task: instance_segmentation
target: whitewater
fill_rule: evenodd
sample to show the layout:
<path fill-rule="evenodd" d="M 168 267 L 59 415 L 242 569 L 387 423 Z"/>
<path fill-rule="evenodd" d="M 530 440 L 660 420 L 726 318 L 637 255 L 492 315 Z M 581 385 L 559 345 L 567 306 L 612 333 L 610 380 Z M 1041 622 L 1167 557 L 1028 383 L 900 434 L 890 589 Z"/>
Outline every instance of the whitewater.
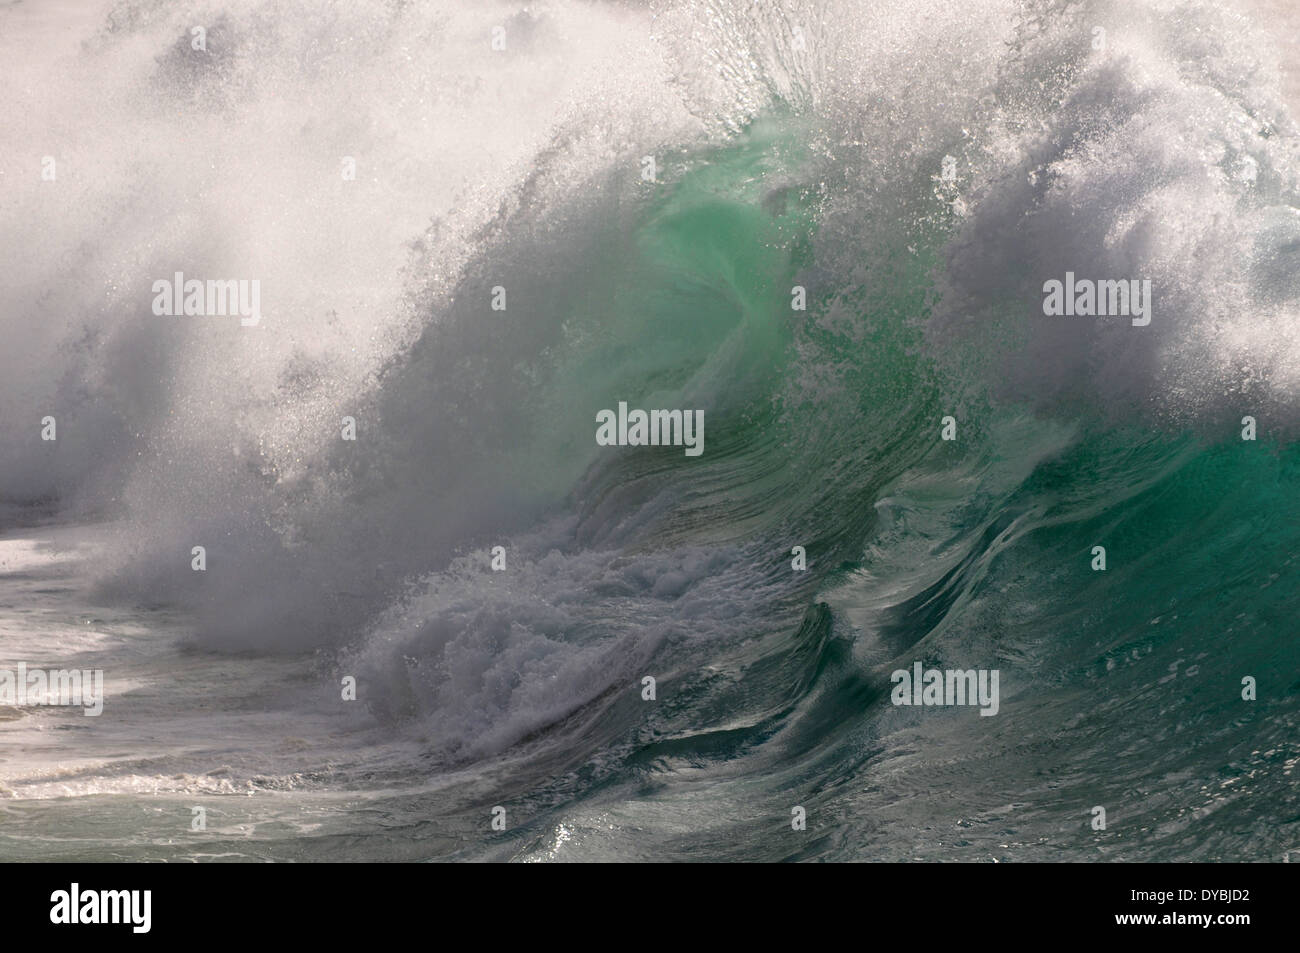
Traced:
<path fill-rule="evenodd" d="M 29 0 L 0 5 L 0 668 L 103 672 L 103 710 L 0 702 L 0 860 L 577 861 L 618 860 L 1278 861 L 1300 857 L 1300 644 L 1291 628 L 1300 606 L 1300 12 L 1293 4 L 1200 0 L 671 0 L 514 3 L 374 0 Z M 1044 283 L 1069 276 L 1149 281 L 1145 316 L 1044 313 Z M 893 672 L 993 672 L 986 707 L 891 703 Z M 674 446 L 623 440 L 627 407 L 700 423 Z M 187 309 L 187 279 L 210 283 Z"/>

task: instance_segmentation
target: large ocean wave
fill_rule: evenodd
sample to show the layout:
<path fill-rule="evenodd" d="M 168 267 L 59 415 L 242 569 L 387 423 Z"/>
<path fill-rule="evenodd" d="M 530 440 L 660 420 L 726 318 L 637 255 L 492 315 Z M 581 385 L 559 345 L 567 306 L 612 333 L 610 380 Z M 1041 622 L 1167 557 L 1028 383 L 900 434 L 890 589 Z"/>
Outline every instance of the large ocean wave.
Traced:
<path fill-rule="evenodd" d="M 707 2 L 490 4 L 132 2 L 88 16 L 46 86 L 4 101 L 0 124 L 31 168 L 55 155 L 58 181 L 7 174 L 0 483 L 5 518 L 111 519 L 115 535 L 95 573 L 100 598 L 183 609 L 203 650 L 321 654 L 392 731 L 419 739 L 422 767 L 496 766 L 462 793 L 463 806 L 514 798 L 529 823 L 494 850 L 544 858 L 559 848 L 627 855 L 613 828 L 637 831 L 636 851 L 772 857 L 953 856 L 1015 842 L 1025 856 L 1236 857 L 1283 844 L 1296 812 L 1297 651 L 1284 626 L 1295 613 L 1300 397 L 1300 143 L 1263 36 L 1232 7 L 1208 2 Z M 921 717 L 888 704 L 889 672 L 914 660 L 1003 671 L 999 718 Z M 261 279 L 263 322 L 154 316 L 151 282 L 174 273 Z M 704 409 L 706 453 L 596 446 L 596 412 L 618 405 Z M 1066 273 L 1152 280 L 1152 321 L 1044 317 L 1041 287 Z M 1126 803 L 1140 837 L 1086 845 L 1075 816 L 1108 798 Z M 779 840 L 794 803 L 820 816 L 822 833 L 795 847 Z M 1236 712 L 1244 675 L 1274 680 L 1257 708 Z M 1206 836 L 1187 819 L 1222 809 L 1243 819 Z M 1089 571 L 1096 544 L 1108 548 L 1108 571 Z M 207 51 L 191 49 L 192 25 L 206 23 Z M 1241 441 L 1242 416 L 1256 418 L 1260 440 Z M 39 439 L 44 415 L 57 418 L 58 441 Z M 207 572 L 190 571 L 194 545 L 207 548 Z M 1251 799 L 1221 787 L 1249 774 Z M 656 702 L 640 697 L 644 676 L 658 679 Z M 340 440 L 342 417 L 356 419 L 357 440 Z"/>

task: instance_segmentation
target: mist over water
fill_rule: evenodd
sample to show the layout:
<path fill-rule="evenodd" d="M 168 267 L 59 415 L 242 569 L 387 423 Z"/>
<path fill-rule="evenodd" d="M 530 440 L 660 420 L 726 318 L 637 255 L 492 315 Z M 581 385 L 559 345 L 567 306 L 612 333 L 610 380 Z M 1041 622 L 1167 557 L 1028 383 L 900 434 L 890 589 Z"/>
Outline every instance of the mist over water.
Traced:
<path fill-rule="evenodd" d="M 1300 374 L 1300 144 L 1276 44 L 1235 4 L 1208 2 L 553 2 L 159 2 L 23 3 L 0 8 L 1 180 L 0 524 L 14 539 L 34 526 L 75 557 L 51 591 L 11 578 L 56 621 L 95 613 L 112 644 L 40 638 L 16 615 L 0 631 L 28 652 L 94 654 L 122 675 L 84 768 L 32 753 L 0 786 L 19 798 L 252 794 L 253 856 L 354 857 L 347 835 L 412 826 L 419 838 L 379 837 L 362 852 L 377 858 L 1272 859 L 1294 843 L 1298 655 L 1282 621 L 1294 615 Z M 891 707 L 889 672 L 913 664 L 1002 670 L 1000 714 Z M 1066 275 L 1151 280 L 1152 320 L 1043 316 L 1043 283 Z M 707 450 L 597 446 L 596 413 L 619 405 L 703 410 Z M 262 318 L 155 315 L 152 285 L 174 275 L 260 281 Z M 1127 823 L 1109 840 L 1086 827 L 1096 802 Z M 113 849 L 164 857 L 162 829 Z M 356 676 L 360 705 L 338 716 L 338 681 Z M 175 733 L 145 746 L 142 724 L 171 717 Z M 808 808 L 809 836 L 791 839 L 790 806 Z M 511 829 L 490 834 L 487 809 L 508 804 Z M 1260 678 L 1260 701 L 1240 700 L 1244 675 Z M 1107 572 L 1088 570 L 1095 544 L 1108 548 Z M 1259 441 L 1240 439 L 1245 415 L 1258 420 Z M 218 713 L 180 715 L 198 696 Z M 215 741 L 237 725 L 237 754 Z"/>

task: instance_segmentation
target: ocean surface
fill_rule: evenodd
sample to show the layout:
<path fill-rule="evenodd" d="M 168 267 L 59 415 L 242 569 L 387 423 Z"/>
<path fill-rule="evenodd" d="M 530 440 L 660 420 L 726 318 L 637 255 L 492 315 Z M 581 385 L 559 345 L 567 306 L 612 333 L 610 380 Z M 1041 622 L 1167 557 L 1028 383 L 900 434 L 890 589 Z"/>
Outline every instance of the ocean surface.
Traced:
<path fill-rule="evenodd" d="M 24 0 L 0 8 L 0 668 L 102 670 L 103 709 L 0 702 L 0 861 L 1278 861 L 1300 858 L 1300 147 L 1296 4 L 1155 0 L 538 2 Z M 1042 282 L 1068 273 L 1152 281 L 1151 320 L 1044 316 Z M 597 445 L 596 414 L 619 405 L 704 410 L 704 449 Z M 893 705 L 891 674 L 915 665 L 1000 673 L 999 710 Z M 186 277 L 260 280 L 262 320 L 154 314 L 154 281 Z"/>

